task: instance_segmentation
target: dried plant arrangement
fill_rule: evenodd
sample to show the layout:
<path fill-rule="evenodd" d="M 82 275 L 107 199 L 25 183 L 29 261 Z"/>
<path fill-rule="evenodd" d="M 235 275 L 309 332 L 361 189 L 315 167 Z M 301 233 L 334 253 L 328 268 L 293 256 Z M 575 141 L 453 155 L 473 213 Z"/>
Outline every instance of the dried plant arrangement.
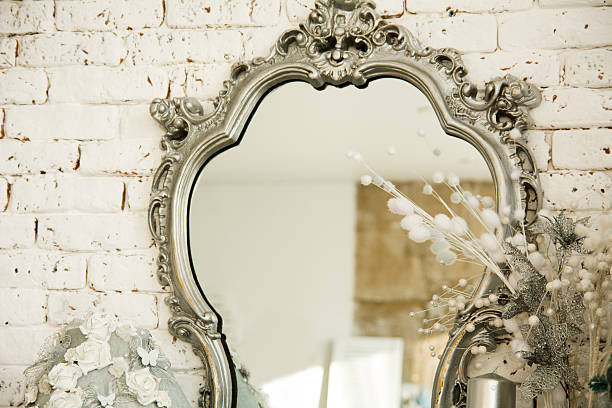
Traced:
<path fill-rule="evenodd" d="M 546 407 L 567 407 L 568 400 L 572 407 L 609 407 L 612 402 L 612 331 L 609 327 L 612 313 L 612 214 L 573 220 L 563 211 L 554 215 L 545 209 L 539 212 L 537 221 L 529 229 L 515 223 L 512 236 L 502 241 L 501 229 L 510 228 L 510 217 L 523 220 L 522 210 L 501 209 L 498 213 L 493 198 L 477 196 L 462 188 L 459 177 L 452 173 L 435 172 L 430 183 L 424 181 L 423 194 L 431 195 L 443 205 L 447 213 L 432 214 L 417 204 L 374 170 L 359 153 L 350 152 L 346 155 L 361 165 L 369 172 L 360 179 L 363 186 L 374 186 L 389 194 L 388 210 L 402 218 L 398 222 L 409 238 L 416 243 L 429 244 L 433 256 L 444 266 L 458 262 L 467 262 L 482 266 L 488 274 L 495 274 L 505 286 L 500 293 L 476 299 L 469 290 L 473 288 L 465 278 L 452 287 L 443 286 L 443 293 L 432 296 L 428 309 L 411 312 L 409 316 L 423 318 L 425 325 L 418 331 L 424 335 L 445 332 L 452 326 L 456 315 L 469 306 L 480 308 L 495 304 L 504 305 L 503 315 L 493 321 L 493 326 L 510 334 L 512 352 L 530 368 L 530 373 L 520 386 L 522 397 L 529 399 L 540 397 Z M 457 215 L 458 206 L 467 209 L 472 219 L 467 220 Z M 485 346 L 475 346 L 471 351 L 474 355 L 487 353 Z M 486 232 L 478 236 L 473 232 L 475 223 Z M 443 198 L 442 188 L 448 190 L 448 199 Z"/>

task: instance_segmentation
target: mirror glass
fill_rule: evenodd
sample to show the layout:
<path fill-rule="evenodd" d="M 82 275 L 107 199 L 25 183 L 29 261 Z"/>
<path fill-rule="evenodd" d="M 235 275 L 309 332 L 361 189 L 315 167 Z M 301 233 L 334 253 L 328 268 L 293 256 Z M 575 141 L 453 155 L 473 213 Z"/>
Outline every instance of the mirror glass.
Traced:
<path fill-rule="evenodd" d="M 479 266 L 458 262 L 448 267 L 440 265 L 427 244 L 415 244 L 400 227 L 401 217 L 387 210 L 388 194 L 372 185 L 363 186 L 359 178 L 368 172 L 362 163 L 347 158 L 347 152 L 359 152 L 369 165 L 433 215 L 445 210 L 432 196 L 423 194 L 424 180 L 430 180 L 435 171 L 453 172 L 459 176 L 464 189 L 483 196 L 495 196 L 491 176 L 485 161 L 471 144 L 444 134 L 434 111 L 424 95 L 409 83 L 395 79 L 378 79 L 361 89 L 352 86 L 317 90 L 302 82 L 287 83 L 271 91 L 261 102 L 245 130 L 240 144 L 213 158 L 201 172 L 190 203 L 190 248 L 195 275 L 211 306 L 220 314 L 227 345 L 250 373 L 250 383 L 265 393 L 271 408 L 416 407 L 429 405 L 430 391 L 438 359 L 448 336 L 441 331 L 428 336 L 417 331 L 434 321 L 448 327 L 453 319 L 420 312 L 411 318 L 410 312 L 426 310 L 433 295 L 465 278 L 470 283 L 463 288 L 468 292 L 483 272 Z M 451 192 L 441 187 L 440 194 L 447 199 Z"/>

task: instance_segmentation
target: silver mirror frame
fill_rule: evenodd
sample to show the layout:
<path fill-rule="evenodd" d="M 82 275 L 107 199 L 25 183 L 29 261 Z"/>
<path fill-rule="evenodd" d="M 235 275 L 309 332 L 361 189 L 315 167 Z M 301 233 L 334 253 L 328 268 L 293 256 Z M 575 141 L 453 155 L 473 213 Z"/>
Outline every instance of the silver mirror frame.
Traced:
<path fill-rule="evenodd" d="M 360 0 L 320 0 L 304 22 L 280 35 L 270 56 L 236 64 L 214 103 L 213 112 L 205 112 L 201 104 L 193 98 L 155 99 L 150 106 L 151 115 L 167 130 L 162 140 L 165 156 L 154 177 L 148 214 L 149 227 L 159 250 L 157 274 L 162 285 L 169 287 L 170 293 L 166 300 L 172 314 L 167 326 L 174 336 L 189 343 L 203 362 L 207 372 L 199 403 L 202 408 L 233 408 L 235 388 L 234 366 L 225 344 L 218 317 L 195 278 L 189 251 L 188 220 L 191 192 L 204 165 L 217 154 L 237 144 L 251 115 L 270 89 L 290 81 L 305 81 L 317 88 L 350 84 L 363 87 L 371 80 L 383 77 L 397 78 L 413 84 L 428 98 L 445 132 L 468 142 L 479 151 L 489 166 L 496 188 L 497 208 L 524 209 L 524 220 L 514 219 L 510 222 L 515 225 L 521 221 L 531 224 L 541 206 L 542 196 L 535 162 L 523 136 L 529 122 L 528 111 L 540 104 L 540 92 L 536 87 L 512 76 L 493 79 L 480 89 L 465 80 L 467 71 L 458 52 L 452 49 L 434 49 L 422 46 L 407 29 L 384 20 L 376 12 L 374 2 Z M 490 325 L 492 320 L 501 315 L 502 304 L 478 309 L 471 305 L 457 317 L 437 370 L 432 397 L 432 407 L 465 407 L 468 376 L 466 372 L 472 345 L 484 345 L 491 352 L 508 335 Z M 508 298 L 497 278 L 485 271 L 475 294 L 481 296 L 491 293 L 499 294 L 501 303 Z M 476 331 L 465 330 L 468 323 L 474 324 Z M 502 234 L 511 234 L 509 227 Z"/>

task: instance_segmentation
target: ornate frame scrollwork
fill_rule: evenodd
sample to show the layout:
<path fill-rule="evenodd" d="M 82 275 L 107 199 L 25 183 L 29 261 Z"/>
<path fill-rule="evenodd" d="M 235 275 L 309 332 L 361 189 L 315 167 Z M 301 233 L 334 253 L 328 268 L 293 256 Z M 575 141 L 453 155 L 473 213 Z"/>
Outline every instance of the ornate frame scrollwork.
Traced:
<path fill-rule="evenodd" d="M 529 123 L 528 110 L 540 104 L 540 92 L 533 86 L 513 76 L 493 79 L 481 89 L 466 81 L 467 71 L 458 52 L 452 49 L 434 49 L 421 46 L 412 33 L 381 18 L 376 12 L 374 3 L 366 0 L 319 0 L 305 22 L 282 34 L 268 57 L 236 64 L 214 103 L 212 112 L 206 112 L 198 101 L 192 98 L 155 99 L 150 106 L 151 115 L 167 130 L 161 142 L 166 153 L 153 181 L 149 214 L 150 229 L 159 249 L 158 275 L 161 282 L 171 288 L 167 301 L 172 313 L 168 328 L 175 336 L 191 344 L 207 368 L 206 384 L 201 391 L 200 408 L 233 408 L 234 368 L 219 327 L 219 318 L 201 290 L 193 273 L 188 246 L 188 216 L 190 196 L 200 170 L 217 153 L 236 144 L 252 112 L 269 89 L 290 81 L 305 81 L 318 88 L 327 85 L 362 85 L 375 78 L 390 77 L 408 81 L 421 90 L 431 103 L 445 132 L 470 142 L 484 157 L 494 178 L 498 208 L 524 209 L 526 223 L 531 225 L 541 205 L 541 192 L 534 160 L 522 134 Z M 479 343 L 492 350 L 504 335 L 499 329 L 493 333 L 489 324 L 499 313 L 498 304 L 487 308 L 468 307 L 458 318 L 440 362 L 433 392 L 433 407 L 464 406 L 467 381 L 465 368 L 470 356 L 463 351 Z M 476 293 L 481 295 L 503 291 L 495 277 L 485 273 Z M 475 327 L 474 331 L 467 331 L 468 324 Z M 523 220 L 513 219 L 514 224 Z"/>

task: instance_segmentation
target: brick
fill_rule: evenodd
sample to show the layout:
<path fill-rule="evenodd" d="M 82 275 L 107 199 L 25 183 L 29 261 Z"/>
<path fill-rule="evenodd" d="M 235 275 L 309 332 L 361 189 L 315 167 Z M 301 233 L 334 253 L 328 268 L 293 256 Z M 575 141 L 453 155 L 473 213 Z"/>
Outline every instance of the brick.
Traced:
<path fill-rule="evenodd" d="M 0 104 L 37 104 L 45 102 L 47 98 L 48 81 L 45 72 L 39 69 L 13 68 L 11 69 L 0 70 Z"/>
<path fill-rule="evenodd" d="M 46 32 L 54 30 L 53 14 L 54 8 L 54 2 L 51 0 L 41 0 L 37 1 L 4 1 L 0 2 L 0 33 L 15 33 L 20 34 L 38 32 Z"/>
<path fill-rule="evenodd" d="M 193 62 L 197 63 L 224 62 L 235 62 L 242 53 L 242 35 L 237 31 L 232 30 L 212 31 L 176 30 L 168 32 L 147 31 L 132 34 L 128 39 L 131 61 L 135 64 L 152 64 L 156 65 L 165 64 L 188 63 Z"/>
<path fill-rule="evenodd" d="M 26 382 L 25 376 L 23 372 L 26 367 L 24 366 L 8 366 L 4 367 L 0 367 L 0 406 L 17 406 L 23 402 Z"/>
<path fill-rule="evenodd" d="M 163 330 L 153 330 L 151 333 L 154 340 L 156 343 L 163 345 L 163 351 L 172 363 L 172 369 L 177 370 L 200 369 L 203 367 L 201 359 L 193 352 L 193 348 L 189 344 L 174 337 L 167 331 Z"/>
<path fill-rule="evenodd" d="M 6 178 L 2 177 L 0 177 L 0 212 L 6 211 L 8 204 L 10 191 L 10 187 L 11 187 Z"/>
<path fill-rule="evenodd" d="M 376 3 L 376 9 L 379 14 L 384 18 L 399 17 L 403 15 L 404 11 L 404 0 L 378 0 Z"/>
<path fill-rule="evenodd" d="M 169 92 L 170 90 L 168 97 L 172 98 L 177 97 L 183 97 L 187 96 L 185 92 L 186 75 L 186 71 L 184 67 L 175 67 L 169 70 L 169 81 L 170 79 Z"/>
<path fill-rule="evenodd" d="M 149 110 L 149 104 L 144 105 L 131 105 L 121 106 L 119 112 L 119 134 L 121 139 L 142 139 L 149 138 L 157 143 L 161 141 L 161 137 L 165 132 L 163 128 L 151 117 Z"/>
<path fill-rule="evenodd" d="M 46 67 L 68 65 L 119 65 L 126 56 L 127 51 L 122 39 L 115 34 L 109 33 L 75 33 L 62 32 L 58 33 L 34 35 L 19 38 L 19 53 L 17 60 L 17 65 L 32 67 Z"/>
<path fill-rule="evenodd" d="M 495 16 L 484 14 L 468 14 L 462 13 L 450 18 L 436 18 L 408 15 L 399 22 L 404 25 L 416 35 L 423 45 L 435 48 L 454 48 L 463 52 L 490 52 L 497 49 L 497 22 Z"/>
<path fill-rule="evenodd" d="M 611 40 L 610 35 L 609 23 L 612 19 L 612 9 L 604 8 L 571 8 L 569 9 L 535 9 L 530 11 L 502 14 L 499 18 L 499 44 L 502 49 L 534 49 L 541 48 L 550 49 L 576 47 L 593 47 L 609 45 Z"/>
<path fill-rule="evenodd" d="M 20 288 L 16 289 L 6 288 L 0 288 L 0 325 L 23 326 L 41 324 L 45 322 L 47 301 L 47 292 L 39 289 L 28 289 Z"/>
<path fill-rule="evenodd" d="M 163 69 L 155 67 L 143 67 L 117 68 L 97 66 L 50 68 L 48 72 L 50 85 L 49 90 L 49 101 L 54 102 L 115 103 L 134 101 L 147 102 L 158 97 L 165 97 L 168 91 L 168 75 Z"/>
<path fill-rule="evenodd" d="M 56 0 L 56 22 L 58 30 L 73 31 L 96 31 L 129 30 L 160 26 L 163 20 L 164 8 L 162 0 L 133 0 L 129 1 L 121 0 L 84 0 L 77 2 L 70 0 Z"/>
<path fill-rule="evenodd" d="M 29 251 L 7 252 L 0 253 L 0 287 L 27 288 L 58 289 L 79 289 L 85 287 L 86 273 L 86 256 L 79 254 L 71 254 L 56 252 L 42 252 L 34 249 Z"/>
<path fill-rule="evenodd" d="M 447 13 L 452 10 L 456 12 L 469 12 L 473 13 L 494 12 L 508 11 L 528 9 L 533 6 L 534 0 L 411 0 L 406 2 L 407 11 L 411 13 Z"/>
<path fill-rule="evenodd" d="M 612 129 L 592 129 L 590 130 L 561 130 L 553 132 L 552 141 L 552 161 L 555 168 L 562 169 L 580 169 L 595 170 L 612 169 Z"/>
<path fill-rule="evenodd" d="M 0 68 L 4 68 L 11 67 L 15 66 L 15 62 L 17 50 L 17 42 L 15 38 L 0 38 Z"/>
<path fill-rule="evenodd" d="M 137 327 L 147 328 L 151 329 L 157 327 L 157 307 L 155 295 L 132 293 L 106 293 L 84 292 L 50 292 L 48 302 L 48 320 L 50 324 L 55 325 L 65 324 L 75 319 L 82 318 L 91 312 L 112 314 L 124 321 L 130 321 Z"/>
<path fill-rule="evenodd" d="M 540 178 L 544 192 L 544 207 L 557 210 L 574 208 L 584 210 L 609 210 L 612 206 L 612 181 L 609 175 L 603 172 L 584 172 L 573 171 L 562 173 L 544 173 L 540 175 Z"/>
<path fill-rule="evenodd" d="M 559 85 L 561 70 L 561 57 L 556 51 L 527 51 L 525 52 L 496 52 L 492 54 L 467 54 L 463 56 L 463 60 L 467 68 L 470 80 L 479 85 L 483 84 L 495 77 L 502 77 L 507 74 L 510 74 L 540 86 L 550 86 Z"/>
<path fill-rule="evenodd" d="M 90 287 L 97 291 L 142 291 L 161 292 L 161 286 L 158 282 L 156 274 L 156 263 L 157 251 L 153 250 L 145 253 L 129 255 L 113 254 L 105 254 L 93 255 L 88 262 L 88 279 Z"/>
<path fill-rule="evenodd" d="M 118 212 L 122 210 L 123 202 L 124 185 L 121 180 L 114 178 L 99 178 L 71 176 L 56 176 L 47 175 L 18 178 L 12 185 L 9 211 L 32 213 L 41 212 L 58 212 L 72 210 L 87 212 Z"/>
<path fill-rule="evenodd" d="M 128 141 L 91 142 L 82 145 L 81 150 L 81 172 L 88 175 L 105 174 L 148 175 L 153 174 L 161 161 L 161 148 L 158 141 L 147 139 L 133 139 Z"/>
<path fill-rule="evenodd" d="M 6 327 L 0 327 L 0 344 L 3 344 L 0 348 L 0 365 L 30 365 L 36 360 L 42 346 L 48 338 L 56 332 L 56 329 L 38 326 L 36 327 Z"/>
<path fill-rule="evenodd" d="M 547 8 L 556 8 L 570 6 L 598 6 L 611 5 L 612 3 L 610 0 L 539 0 L 540 7 Z"/>
<path fill-rule="evenodd" d="M 237 26 L 274 25 L 280 17 L 280 0 L 255 1 L 247 0 L 235 0 L 230 1 L 224 0 L 168 0 L 166 4 L 166 23 L 173 28 L 192 28 Z"/>
<path fill-rule="evenodd" d="M 110 139 L 116 136 L 119 121 L 118 108 L 113 106 L 98 106 L 73 104 L 29 106 L 10 108 L 5 109 L 5 137 L 18 139 L 41 140 L 67 139 L 78 140 L 95 140 Z M 48 125 L 53 122 L 53 126 Z"/>
<path fill-rule="evenodd" d="M 549 132 L 546 131 L 530 130 L 526 132 L 527 145 L 531 150 L 533 154 L 537 168 L 541 171 L 545 171 L 548 167 L 548 163 L 550 159 L 550 152 L 551 148 L 547 139 Z"/>
<path fill-rule="evenodd" d="M 545 89 L 542 93 L 542 104 L 530 112 L 536 126 L 542 128 L 562 128 L 608 126 L 612 120 L 612 90 L 576 88 L 566 88 L 562 89 Z"/>
<path fill-rule="evenodd" d="M 152 177 L 140 177 L 134 178 L 125 179 L 126 191 L 126 196 L 127 202 L 126 207 L 131 211 L 144 211 L 148 208 L 151 190 Z"/>
<path fill-rule="evenodd" d="M 168 306 L 165 302 L 169 295 L 157 295 L 158 311 L 158 318 L 159 322 L 158 327 L 159 329 L 168 330 L 168 320 L 172 318 L 172 314 Z"/>
<path fill-rule="evenodd" d="M 286 11 L 289 21 L 294 22 L 300 22 L 305 21 L 310 13 L 314 8 L 314 1 L 310 0 L 286 0 Z"/>
<path fill-rule="evenodd" d="M 265 57 L 269 56 L 275 47 L 276 41 L 285 30 L 295 27 L 293 24 L 282 24 L 274 27 L 266 28 L 247 28 L 241 30 L 244 40 L 244 49 L 243 60 L 251 60 L 257 57 Z"/>
<path fill-rule="evenodd" d="M 33 246 L 35 238 L 35 220 L 33 216 L 27 215 L 14 215 L 2 214 L 0 217 L 0 248 L 4 249 L 25 248 L 29 248 Z"/>
<path fill-rule="evenodd" d="M 57 215 L 38 217 L 38 241 L 41 248 L 71 250 L 107 250 L 128 249 L 149 248 L 152 244 L 152 239 L 149 232 L 146 217 L 139 215 L 104 215 L 92 214 L 86 215 L 74 214 L 72 215 Z"/>
<path fill-rule="evenodd" d="M 206 99 L 211 99 L 216 97 L 222 88 L 222 83 L 229 78 L 230 70 L 230 66 L 227 64 L 212 64 L 204 67 L 191 67 L 187 69 L 186 88 L 186 93 L 191 97 Z"/>
<path fill-rule="evenodd" d="M 581 87 L 612 87 L 612 49 L 593 49 L 595 50 L 574 51 L 567 54 L 565 58 L 565 82 L 569 85 Z"/>
<path fill-rule="evenodd" d="M 77 162 L 79 157 L 78 146 L 75 142 L 51 142 L 7 140 L 0 140 L 0 173 L 5 174 L 23 174 L 49 172 L 68 172 L 77 167 Z"/>

